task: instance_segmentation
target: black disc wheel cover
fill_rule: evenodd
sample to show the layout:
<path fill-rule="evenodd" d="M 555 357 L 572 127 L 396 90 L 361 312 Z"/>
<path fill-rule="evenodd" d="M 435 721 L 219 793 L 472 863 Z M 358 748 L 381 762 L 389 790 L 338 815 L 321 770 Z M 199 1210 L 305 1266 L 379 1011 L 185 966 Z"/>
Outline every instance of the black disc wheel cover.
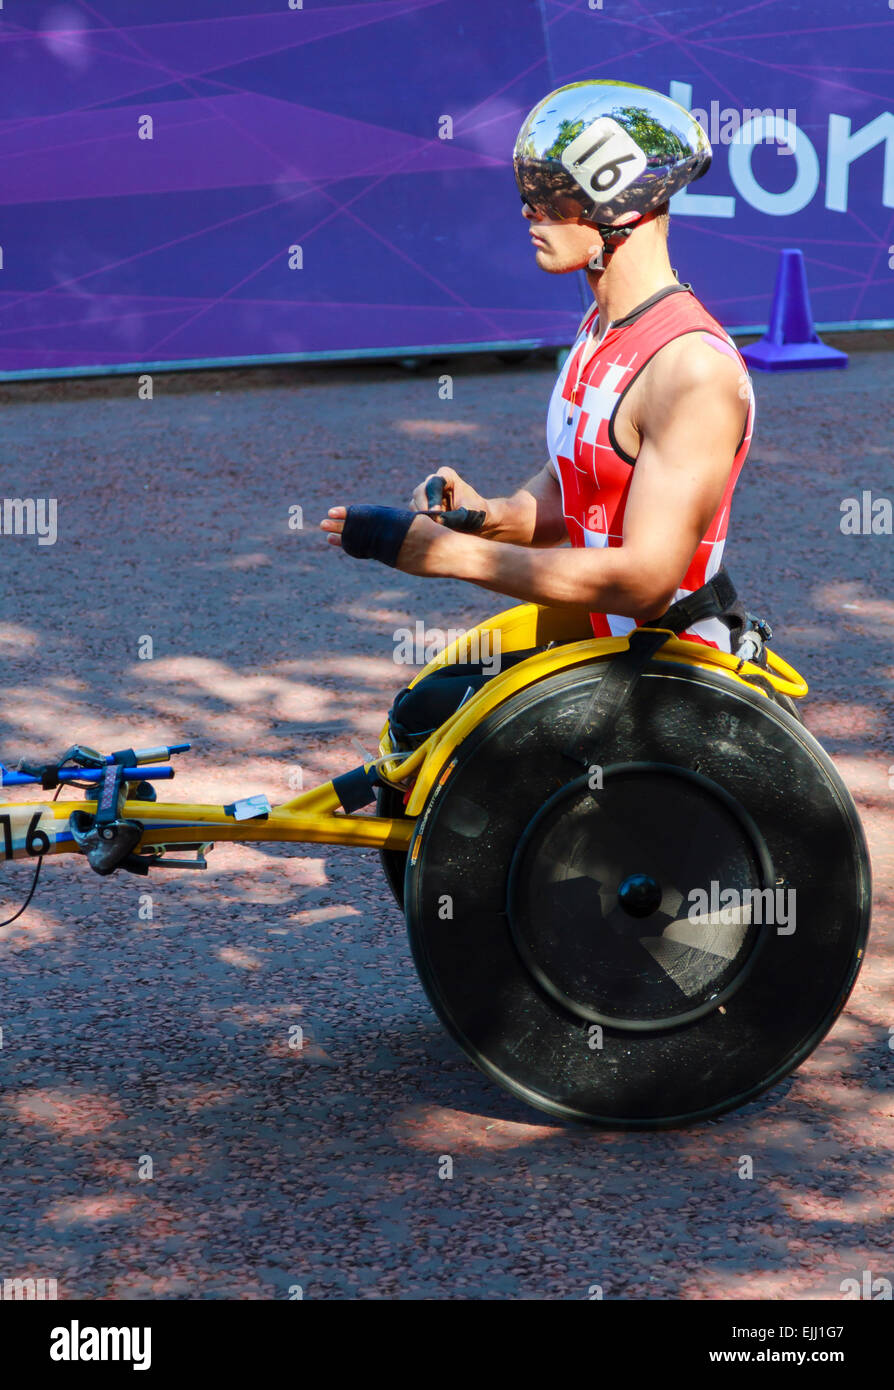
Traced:
<path fill-rule="evenodd" d="M 437 1014 L 471 1059 L 506 1089 L 547 1113 L 615 1128 L 654 1128 L 691 1122 L 738 1106 L 774 1084 L 805 1059 L 832 1025 L 854 984 L 869 928 L 870 879 L 865 842 L 853 802 L 826 753 L 796 719 L 759 693 L 700 668 L 654 661 L 640 678 L 612 731 L 583 767 L 562 751 L 605 669 L 598 663 L 560 673 L 515 696 L 483 721 L 455 752 L 447 778 L 438 781 L 417 821 L 405 879 L 407 928 L 418 972 Z M 727 889 L 752 907 L 728 907 Z"/>
<path fill-rule="evenodd" d="M 742 983 L 769 929 L 759 921 L 755 895 L 775 890 L 774 870 L 758 829 L 722 789 L 697 773 L 666 764 L 629 764 L 602 770 L 595 790 L 586 774 L 555 794 L 527 826 L 516 849 L 508 879 L 508 921 L 517 950 L 533 978 L 566 1009 L 586 1020 L 637 1033 L 681 1026 L 722 1005 Z M 700 890 L 707 896 L 702 917 L 695 910 Z M 747 905 L 724 909 L 721 902 Z"/>

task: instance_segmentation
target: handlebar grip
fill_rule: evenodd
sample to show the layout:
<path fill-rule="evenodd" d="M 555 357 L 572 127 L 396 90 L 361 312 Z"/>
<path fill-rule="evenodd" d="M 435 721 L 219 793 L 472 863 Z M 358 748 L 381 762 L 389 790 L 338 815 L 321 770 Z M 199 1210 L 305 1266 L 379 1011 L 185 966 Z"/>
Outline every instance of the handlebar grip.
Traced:
<path fill-rule="evenodd" d="M 479 510 L 471 510 L 463 507 L 440 511 L 429 510 L 427 514 L 452 529 L 464 532 L 474 532 L 482 529 L 486 519 L 486 512 Z M 440 474 L 430 476 L 425 485 L 426 501 L 429 509 L 444 507 L 445 503 L 446 480 Z"/>
<path fill-rule="evenodd" d="M 436 474 L 429 478 L 425 485 L 425 491 L 426 501 L 429 508 L 444 506 L 446 480 L 440 475 Z"/>
<path fill-rule="evenodd" d="M 165 759 L 169 754 L 169 750 L 167 746 L 157 746 L 149 748 L 143 748 L 132 750 L 134 751 L 137 763 L 161 761 Z"/>
<path fill-rule="evenodd" d="M 443 512 L 429 512 L 428 514 L 448 528 L 463 532 L 476 532 L 483 528 L 486 518 L 486 512 L 479 510 L 472 510 L 463 507 Z"/>
<path fill-rule="evenodd" d="M 150 748 L 142 748 L 134 750 L 137 762 L 162 762 L 170 755 L 190 751 L 191 743 L 180 743 L 167 746 L 163 745 Z"/>

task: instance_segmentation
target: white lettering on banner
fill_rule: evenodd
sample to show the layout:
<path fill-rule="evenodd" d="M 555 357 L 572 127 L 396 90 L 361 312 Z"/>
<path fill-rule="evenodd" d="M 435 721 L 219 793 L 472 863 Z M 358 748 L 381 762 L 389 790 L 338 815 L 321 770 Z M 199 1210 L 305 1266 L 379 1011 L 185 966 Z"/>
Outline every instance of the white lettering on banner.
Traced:
<path fill-rule="evenodd" d="M 712 146 L 731 143 L 742 126 L 761 116 L 771 119 L 775 116 L 779 120 L 787 119 L 794 128 L 797 114 L 793 108 L 770 108 L 764 109 L 725 107 L 721 109 L 719 101 L 713 99 L 710 104 L 710 111 L 703 108 L 691 108 L 690 114 L 699 124 L 705 132 Z M 791 155 L 794 149 L 787 140 L 779 140 L 779 155 Z"/>
<path fill-rule="evenodd" d="M 894 114 L 884 112 L 858 131 L 851 133 L 850 118 L 830 113 L 829 120 L 825 204 L 831 210 L 846 212 L 850 164 L 884 139 L 885 147 L 882 204 L 887 207 L 894 207 Z"/>
<path fill-rule="evenodd" d="M 818 191 L 822 173 L 816 148 L 796 123 L 764 111 L 741 125 L 729 143 L 729 173 L 739 196 L 746 204 L 770 216 L 788 216 L 801 210 L 809 204 Z M 847 213 L 850 165 L 881 143 L 885 145 L 883 182 L 881 197 L 882 206 L 894 208 L 894 114 L 886 110 L 855 132 L 851 130 L 851 118 L 829 112 L 825 178 L 825 206 L 832 211 Z M 795 157 L 796 176 L 791 187 L 783 193 L 772 193 L 760 185 L 751 166 L 755 146 L 783 139 Z M 688 186 L 670 198 L 671 211 L 676 215 L 732 219 L 736 214 L 736 197 L 692 192 Z M 692 85 L 672 80 L 668 95 L 688 110 L 692 110 Z"/>
<path fill-rule="evenodd" d="M 735 198 L 731 196 L 701 193 L 693 193 L 688 186 L 670 198 L 671 214 L 732 219 L 735 215 Z M 672 100 L 676 101 L 688 111 L 692 106 L 692 84 L 671 81 L 669 94 Z"/>
<path fill-rule="evenodd" d="M 813 198 L 819 185 L 819 162 L 815 149 L 808 138 L 788 121 L 761 115 L 743 125 L 730 145 L 729 160 L 730 176 L 737 190 L 750 205 L 759 211 L 772 216 L 787 216 L 802 210 Z M 752 161 L 755 145 L 770 139 L 782 139 L 793 148 L 796 165 L 796 177 L 791 189 L 781 193 L 772 193 L 762 188 L 753 174 Z"/>

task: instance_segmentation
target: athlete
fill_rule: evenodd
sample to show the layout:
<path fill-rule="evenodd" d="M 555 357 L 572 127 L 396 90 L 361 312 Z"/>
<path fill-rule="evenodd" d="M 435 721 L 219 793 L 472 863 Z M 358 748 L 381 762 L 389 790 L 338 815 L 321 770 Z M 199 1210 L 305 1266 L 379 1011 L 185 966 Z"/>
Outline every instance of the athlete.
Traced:
<path fill-rule="evenodd" d="M 706 584 L 720 569 L 732 493 L 750 444 L 754 405 L 748 372 L 730 337 L 671 268 L 667 247 L 669 198 L 708 170 L 712 148 L 692 115 L 661 93 L 627 84 L 587 80 L 562 87 L 539 103 L 524 122 L 515 145 L 514 167 L 536 264 L 550 275 L 584 270 L 595 301 L 585 316 L 553 391 L 546 424 L 550 461 L 510 498 L 486 498 L 451 468 L 441 468 L 414 489 L 410 512 L 334 506 L 320 526 L 350 553 L 382 559 L 409 574 L 463 579 L 498 593 L 555 607 L 588 609 L 595 636 L 625 634 Z M 728 600 L 682 632 L 684 636 L 730 652 L 744 611 Z"/>

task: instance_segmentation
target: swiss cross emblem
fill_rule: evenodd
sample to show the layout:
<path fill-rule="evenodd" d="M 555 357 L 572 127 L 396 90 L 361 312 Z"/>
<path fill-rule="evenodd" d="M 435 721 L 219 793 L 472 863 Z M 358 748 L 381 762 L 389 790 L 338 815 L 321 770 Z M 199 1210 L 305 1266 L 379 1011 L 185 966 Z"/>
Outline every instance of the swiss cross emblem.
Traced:
<path fill-rule="evenodd" d="M 607 437 L 598 438 L 600 428 L 609 421 L 621 394 L 621 385 L 624 375 L 630 371 L 630 367 L 615 363 L 607 365 L 600 384 L 589 383 L 584 387 L 576 443 L 579 463 L 581 450 L 584 445 L 594 449 L 597 443 L 608 444 Z"/>

